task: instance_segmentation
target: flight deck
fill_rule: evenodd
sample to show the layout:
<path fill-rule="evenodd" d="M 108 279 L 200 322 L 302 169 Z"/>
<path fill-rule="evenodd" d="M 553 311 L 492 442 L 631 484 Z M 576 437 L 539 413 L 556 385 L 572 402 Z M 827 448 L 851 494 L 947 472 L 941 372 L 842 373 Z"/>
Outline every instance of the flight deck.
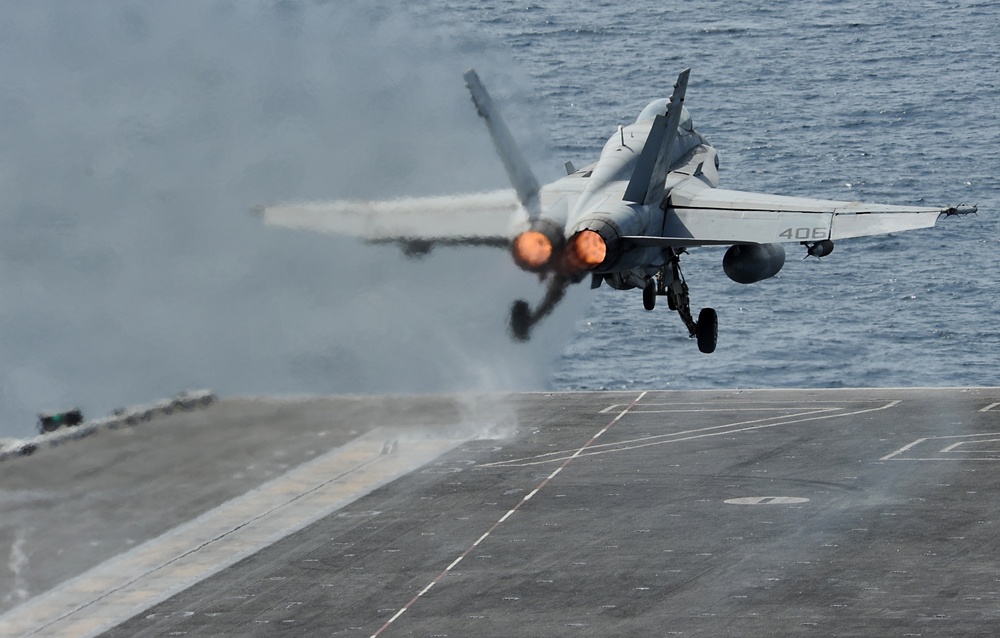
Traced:
<path fill-rule="evenodd" d="M 632 635 L 691 636 L 993 636 L 1000 607 L 1000 388 L 953 388 L 542 393 L 477 396 L 343 397 L 289 399 L 224 398 L 205 408 L 174 413 L 0 461 L 0 549 L 7 557 L 0 569 L 0 637 L 15 636 L 391 636 Z"/>

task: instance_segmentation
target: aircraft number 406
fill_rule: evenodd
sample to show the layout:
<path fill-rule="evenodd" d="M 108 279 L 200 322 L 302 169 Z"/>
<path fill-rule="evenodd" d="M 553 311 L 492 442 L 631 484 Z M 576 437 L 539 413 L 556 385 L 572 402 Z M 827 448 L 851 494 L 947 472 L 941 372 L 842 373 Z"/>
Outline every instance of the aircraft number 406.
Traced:
<path fill-rule="evenodd" d="M 803 241 L 810 240 L 822 240 L 827 238 L 829 229 L 824 227 L 818 227 L 810 228 L 788 228 L 777 235 L 788 240 L 799 240 Z"/>

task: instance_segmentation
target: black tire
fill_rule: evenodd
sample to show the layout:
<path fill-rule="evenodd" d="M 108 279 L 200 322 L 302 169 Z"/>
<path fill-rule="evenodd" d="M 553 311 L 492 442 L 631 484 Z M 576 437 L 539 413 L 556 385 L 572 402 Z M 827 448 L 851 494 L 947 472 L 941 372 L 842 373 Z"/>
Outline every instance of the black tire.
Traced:
<path fill-rule="evenodd" d="M 656 286 L 655 282 L 650 282 L 643 290 L 643 303 L 644 307 L 647 311 L 651 311 L 655 308 L 656 300 Z"/>
<path fill-rule="evenodd" d="M 513 338 L 519 341 L 526 341 L 530 338 L 531 318 L 530 306 L 523 300 L 518 300 L 513 305 L 511 309 L 510 326 L 510 331 Z"/>
<path fill-rule="evenodd" d="M 697 340 L 699 350 L 703 353 L 709 354 L 714 352 L 717 346 L 718 326 L 718 320 L 716 311 L 711 308 L 704 308 L 700 312 L 697 324 Z"/>

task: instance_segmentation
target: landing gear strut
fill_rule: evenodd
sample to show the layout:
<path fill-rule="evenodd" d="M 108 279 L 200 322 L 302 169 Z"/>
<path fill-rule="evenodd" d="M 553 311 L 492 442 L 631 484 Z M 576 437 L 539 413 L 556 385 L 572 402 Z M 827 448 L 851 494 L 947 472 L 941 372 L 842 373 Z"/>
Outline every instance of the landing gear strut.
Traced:
<path fill-rule="evenodd" d="M 689 337 L 697 339 L 698 347 L 702 353 L 713 353 L 717 345 L 718 325 L 717 312 L 711 308 L 701 309 L 697 322 L 691 313 L 689 290 L 680 268 L 680 252 L 670 250 L 669 262 L 660 269 L 655 278 L 655 294 L 667 296 L 669 308 L 677 312 L 689 331 Z M 646 303 L 646 290 L 652 287 L 652 281 L 644 292 L 644 304 L 647 309 L 651 309 L 652 305 Z"/>

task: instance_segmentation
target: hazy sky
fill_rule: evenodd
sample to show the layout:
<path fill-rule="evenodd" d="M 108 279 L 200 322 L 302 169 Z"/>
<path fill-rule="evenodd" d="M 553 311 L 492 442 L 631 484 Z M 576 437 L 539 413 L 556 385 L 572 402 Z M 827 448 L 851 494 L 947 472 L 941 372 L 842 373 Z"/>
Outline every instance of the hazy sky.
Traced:
<path fill-rule="evenodd" d="M 460 74 L 475 65 L 503 106 L 513 129 L 530 131 L 525 152 L 534 163 L 546 152 L 539 116 L 517 108 L 524 82 L 499 46 L 475 35 L 424 24 L 393 3 L 200 2 L 79 4 L 41 1 L 7 5 L 0 21 L 0 118 L 4 132 L 0 139 L 0 437 L 29 435 L 37 411 L 77 405 L 97 417 L 120 405 L 156 400 L 185 388 L 208 387 L 225 394 L 437 391 L 543 388 L 583 301 L 578 294 L 563 312 L 545 323 L 533 344 L 512 344 L 505 335 L 506 312 L 513 298 L 540 296 L 538 281 L 514 268 L 504 251 L 440 250 L 419 261 L 406 260 L 392 247 L 365 247 L 349 239 L 264 228 L 247 212 L 255 204 L 291 199 L 374 198 L 506 187 L 501 167 L 465 90 Z"/>

